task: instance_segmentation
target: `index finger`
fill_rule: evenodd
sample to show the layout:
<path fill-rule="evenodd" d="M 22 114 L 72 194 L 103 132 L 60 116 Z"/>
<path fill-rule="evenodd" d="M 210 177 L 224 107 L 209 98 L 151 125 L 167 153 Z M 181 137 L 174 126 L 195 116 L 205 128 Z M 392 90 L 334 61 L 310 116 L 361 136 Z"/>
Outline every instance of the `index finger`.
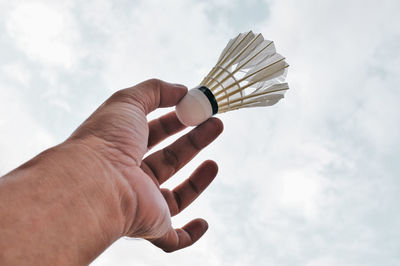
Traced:
<path fill-rule="evenodd" d="M 168 137 L 186 128 L 186 126 L 181 123 L 177 117 L 175 111 L 169 113 L 151 121 L 148 123 L 149 127 L 148 149 L 150 149 Z"/>

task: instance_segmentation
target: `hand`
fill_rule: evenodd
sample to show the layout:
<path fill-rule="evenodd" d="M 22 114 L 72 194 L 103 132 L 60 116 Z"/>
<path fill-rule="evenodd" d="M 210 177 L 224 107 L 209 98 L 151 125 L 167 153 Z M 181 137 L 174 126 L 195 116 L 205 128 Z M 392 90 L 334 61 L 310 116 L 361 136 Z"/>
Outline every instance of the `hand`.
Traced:
<path fill-rule="evenodd" d="M 217 164 L 211 161 L 206 161 L 197 168 L 191 176 L 171 191 L 160 186 L 186 164 L 202 149 L 214 140 L 223 130 L 222 121 L 213 117 L 163 149 L 155 152 L 143 159 L 144 155 L 153 147 L 161 141 L 185 128 L 177 118 L 174 111 L 148 123 L 145 116 L 158 107 L 175 106 L 188 90 L 184 86 L 170 84 L 157 80 L 149 80 L 132 87 L 117 92 L 94 112 L 72 135 L 68 141 L 77 141 L 87 146 L 101 158 L 110 176 L 119 180 L 123 208 L 125 215 L 123 234 L 128 236 L 145 238 L 157 246 L 168 252 L 174 251 L 191 245 L 203 235 L 208 227 L 206 221 L 202 219 L 193 220 L 180 229 L 172 229 L 171 224 L 171 217 L 179 213 L 198 197 L 201 192 L 212 182 L 217 172 Z"/>

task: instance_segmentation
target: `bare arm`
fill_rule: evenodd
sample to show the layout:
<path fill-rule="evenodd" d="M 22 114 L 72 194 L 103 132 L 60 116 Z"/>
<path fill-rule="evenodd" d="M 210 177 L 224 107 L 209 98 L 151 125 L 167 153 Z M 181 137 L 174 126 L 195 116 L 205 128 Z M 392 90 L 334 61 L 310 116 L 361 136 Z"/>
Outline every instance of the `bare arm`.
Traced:
<path fill-rule="evenodd" d="M 185 87 L 170 84 L 156 80 L 149 80 L 133 87 L 117 92 L 93 113 L 65 142 L 42 153 L 0 179 L 0 265 L 14 264 L 61 265 L 87 265 L 116 240 L 123 236 L 142 237 L 168 252 L 183 248 L 192 244 L 202 236 L 207 229 L 207 223 L 201 219 L 195 219 L 180 229 L 172 229 L 170 219 L 190 204 L 208 185 L 217 174 L 217 165 L 211 161 L 206 161 L 186 180 L 173 190 L 160 189 L 160 185 L 187 163 L 204 147 L 214 140 L 222 132 L 222 123 L 217 119 L 213 118 L 188 133 L 169 146 L 144 158 L 144 154 L 156 144 L 184 128 L 173 112 L 148 123 L 145 116 L 155 108 L 175 105 L 187 91 Z"/>

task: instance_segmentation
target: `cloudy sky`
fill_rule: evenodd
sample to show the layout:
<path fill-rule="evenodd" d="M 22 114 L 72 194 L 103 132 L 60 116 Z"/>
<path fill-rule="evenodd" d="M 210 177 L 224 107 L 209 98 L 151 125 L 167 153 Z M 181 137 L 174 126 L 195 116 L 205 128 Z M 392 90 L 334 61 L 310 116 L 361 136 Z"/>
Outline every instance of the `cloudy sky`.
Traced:
<path fill-rule="evenodd" d="M 211 226 L 204 237 L 192 247 L 170 254 L 165 254 L 144 240 L 121 239 L 98 258 L 92 265 L 270 265 L 285 266 L 400 265 L 400 134 L 398 129 L 400 113 L 400 2 L 396 0 L 247 0 L 197 1 L 193 0 L 77 1 L 0 1 L 0 175 L 4 174 L 41 151 L 64 140 L 87 116 L 113 92 L 152 77 L 185 84 L 189 87 L 196 86 L 214 63 L 227 41 L 238 33 L 251 29 L 276 42 L 277 51 L 286 56 L 290 66 L 288 81 L 291 88 L 281 102 L 270 108 L 235 111 L 218 116 L 225 123 L 225 131 L 217 141 L 205 150 L 166 185 L 171 187 L 183 180 L 203 160 L 212 159 L 218 162 L 220 169 L 218 177 L 206 192 L 194 204 L 173 220 L 174 226 L 181 226 L 194 217 L 205 217 Z M 169 110 L 163 110 L 150 114 L 153 118 Z"/>

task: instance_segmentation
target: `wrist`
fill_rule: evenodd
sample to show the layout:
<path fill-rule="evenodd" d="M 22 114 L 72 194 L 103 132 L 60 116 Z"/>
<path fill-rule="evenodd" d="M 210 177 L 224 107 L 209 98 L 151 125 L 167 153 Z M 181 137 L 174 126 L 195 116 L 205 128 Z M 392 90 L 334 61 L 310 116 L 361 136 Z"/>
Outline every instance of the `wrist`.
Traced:
<path fill-rule="evenodd" d="M 134 172 L 132 162 L 126 162 L 117 156 L 113 156 L 109 146 L 105 142 L 105 141 L 95 136 L 91 136 L 80 139 L 79 138 L 66 141 L 63 145 L 70 146 L 76 146 L 81 151 L 82 159 L 82 165 L 87 166 L 91 165 L 93 170 L 91 176 L 96 184 L 99 180 L 102 185 L 99 186 L 103 192 L 102 199 L 106 193 L 110 197 L 106 200 L 103 199 L 107 205 L 107 209 L 113 210 L 118 217 L 121 217 L 118 222 L 119 228 L 118 232 L 118 237 L 125 236 L 130 228 L 135 217 L 137 202 L 137 196 L 131 185 L 127 180 L 126 175 L 129 175 Z M 115 217 L 109 217 L 114 221 L 115 221 Z M 121 165 L 124 165 L 123 169 L 121 169 Z"/>
<path fill-rule="evenodd" d="M 67 174 L 66 182 L 71 186 L 70 191 L 74 191 L 74 187 L 79 188 L 77 193 L 81 193 L 80 202 L 85 203 L 92 213 L 90 216 L 92 222 L 98 225 L 98 234 L 102 235 L 101 240 L 109 245 L 119 238 L 125 235 L 131 225 L 136 209 L 136 194 L 131 188 L 126 180 L 103 153 L 106 149 L 104 143 L 96 137 L 88 137 L 82 140 L 80 139 L 69 140 L 54 148 L 61 158 L 57 159 L 57 164 L 62 161 L 65 165 L 61 168 L 71 172 Z M 72 206 L 71 211 L 76 210 L 77 206 Z M 85 212 L 90 212 L 87 208 Z"/>

